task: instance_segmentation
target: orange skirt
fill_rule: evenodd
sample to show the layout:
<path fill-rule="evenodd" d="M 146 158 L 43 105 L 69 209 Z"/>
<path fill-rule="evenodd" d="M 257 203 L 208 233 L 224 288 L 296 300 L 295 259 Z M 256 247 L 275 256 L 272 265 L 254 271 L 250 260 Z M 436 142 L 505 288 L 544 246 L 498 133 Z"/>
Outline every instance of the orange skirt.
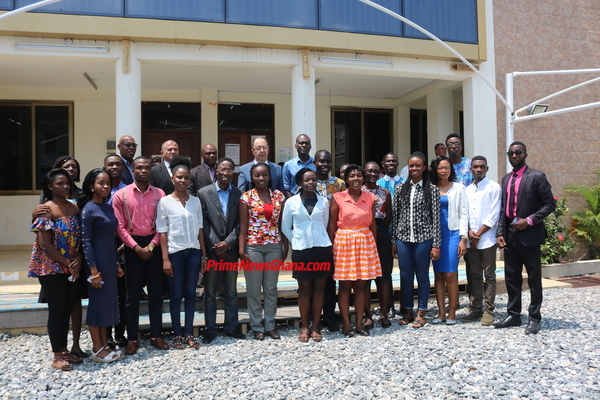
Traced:
<path fill-rule="evenodd" d="M 376 244 L 371 231 L 368 227 L 346 227 L 337 229 L 333 246 L 334 258 L 334 272 L 333 279 L 338 280 L 370 280 L 382 276 L 382 271 Z"/>

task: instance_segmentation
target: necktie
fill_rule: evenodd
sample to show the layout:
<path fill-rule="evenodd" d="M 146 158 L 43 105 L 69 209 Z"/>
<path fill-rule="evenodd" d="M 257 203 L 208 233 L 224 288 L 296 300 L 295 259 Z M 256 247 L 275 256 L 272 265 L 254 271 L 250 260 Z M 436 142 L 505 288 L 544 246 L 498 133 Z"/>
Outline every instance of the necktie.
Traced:
<path fill-rule="evenodd" d="M 510 182 L 509 199 L 509 210 L 508 214 L 510 218 L 510 219 L 514 219 L 516 217 L 515 200 L 515 187 L 517 174 L 513 173 L 512 178 Z"/>

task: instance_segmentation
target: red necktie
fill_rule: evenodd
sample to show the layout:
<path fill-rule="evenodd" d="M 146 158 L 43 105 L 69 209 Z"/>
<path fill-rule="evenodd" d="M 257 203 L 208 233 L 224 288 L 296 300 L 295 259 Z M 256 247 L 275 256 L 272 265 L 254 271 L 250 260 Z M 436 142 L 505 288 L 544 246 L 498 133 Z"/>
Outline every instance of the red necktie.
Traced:
<path fill-rule="evenodd" d="M 515 198 L 515 187 L 517 175 L 514 173 L 512 173 L 512 178 L 510 182 L 509 199 L 509 210 L 508 214 L 510 218 L 510 219 L 514 219 L 516 217 Z"/>

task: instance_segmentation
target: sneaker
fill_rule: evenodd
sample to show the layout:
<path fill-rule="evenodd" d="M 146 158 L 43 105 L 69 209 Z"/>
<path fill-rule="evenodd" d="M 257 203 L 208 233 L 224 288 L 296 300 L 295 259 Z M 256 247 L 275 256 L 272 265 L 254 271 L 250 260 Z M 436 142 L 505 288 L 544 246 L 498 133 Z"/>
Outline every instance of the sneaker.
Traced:
<path fill-rule="evenodd" d="M 481 324 L 484 326 L 489 326 L 493 324 L 494 320 L 494 314 L 486 311 L 481 319 Z"/>
<path fill-rule="evenodd" d="M 471 311 L 469 314 L 461 319 L 464 322 L 472 322 L 477 321 L 481 319 L 483 314 L 482 311 Z"/>

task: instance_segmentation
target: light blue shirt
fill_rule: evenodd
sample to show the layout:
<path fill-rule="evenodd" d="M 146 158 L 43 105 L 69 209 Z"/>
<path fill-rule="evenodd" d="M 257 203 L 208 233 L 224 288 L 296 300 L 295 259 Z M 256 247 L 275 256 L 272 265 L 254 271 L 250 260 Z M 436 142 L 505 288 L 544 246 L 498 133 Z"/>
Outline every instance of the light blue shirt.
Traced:
<path fill-rule="evenodd" d="M 217 194 L 218 194 L 222 209 L 225 217 L 227 216 L 227 208 L 229 199 L 229 195 L 232 189 L 232 186 L 230 182 L 228 189 L 227 190 L 223 190 L 219 187 L 218 182 L 215 182 L 214 184 L 217 190 Z"/>
<path fill-rule="evenodd" d="M 316 168 L 314 164 L 314 158 L 309 157 L 306 163 L 302 162 L 298 156 L 286 162 L 283 167 L 283 184 L 284 190 L 289 191 L 293 195 L 297 194 L 298 187 L 295 180 L 296 173 L 301 169 L 305 167 L 312 169 L 310 170 L 316 171 Z"/>
<path fill-rule="evenodd" d="M 117 187 L 116 188 L 114 187 L 111 188 L 111 197 L 107 203 L 107 204 L 112 205 L 112 200 L 114 196 L 115 193 L 119 190 L 126 187 L 127 185 L 121 181 Z"/>

